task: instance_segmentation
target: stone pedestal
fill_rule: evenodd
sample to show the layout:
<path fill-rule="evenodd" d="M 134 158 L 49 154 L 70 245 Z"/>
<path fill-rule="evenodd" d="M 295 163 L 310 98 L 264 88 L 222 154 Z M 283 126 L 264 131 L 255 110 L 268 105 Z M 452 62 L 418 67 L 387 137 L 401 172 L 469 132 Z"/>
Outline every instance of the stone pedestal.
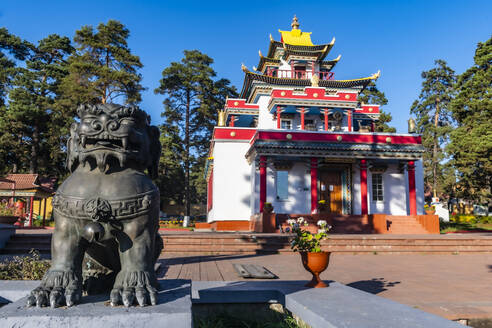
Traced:
<path fill-rule="evenodd" d="M 113 308 L 109 304 L 109 295 L 97 295 L 83 297 L 81 304 L 70 308 L 62 307 L 54 309 L 48 308 L 26 308 L 26 297 L 0 308 L 0 328 L 17 327 L 35 328 L 44 327 L 100 327 L 104 328 L 129 327 L 160 327 L 187 328 L 192 327 L 192 319 L 190 289 L 190 281 L 184 280 L 160 280 L 161 288 L 158 297 L 158 304 L 154 306 L 139 307 L 135 306 L 128 308 L 122 306 Z"/>

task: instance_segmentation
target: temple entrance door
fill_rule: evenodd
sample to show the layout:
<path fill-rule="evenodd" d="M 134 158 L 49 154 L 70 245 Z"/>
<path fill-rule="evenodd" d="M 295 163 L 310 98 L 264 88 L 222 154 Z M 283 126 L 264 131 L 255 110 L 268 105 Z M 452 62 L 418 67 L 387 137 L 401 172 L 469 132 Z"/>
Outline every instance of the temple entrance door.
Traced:
<path fill-rule="evenodd" d="M 320 174 L 319 197 L 320 200 L 325 200 L 325 205 L 321 208 L 325 207 L 321 211 L 326 213 L 341 214 L 343 213 L 342 198 L 341 171 L 331 170 L 320 170 Z"/>

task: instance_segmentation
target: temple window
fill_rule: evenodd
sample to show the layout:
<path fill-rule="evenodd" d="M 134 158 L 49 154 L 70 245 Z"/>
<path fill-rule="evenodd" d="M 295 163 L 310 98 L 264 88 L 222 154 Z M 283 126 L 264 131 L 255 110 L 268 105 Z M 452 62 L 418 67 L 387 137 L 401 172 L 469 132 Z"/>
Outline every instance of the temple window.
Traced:
<path fill-rule="evenodd" d="M 305 130 L 312 131 L 316 131 L 316 128 L 315 121 L 311 119 L 307 119 L 306 121 L 305 119 Z"/>
<path fill-rule="evenodd" d="M 380 202 L 384 201 L 383 190 L 383 181 L 382 174 L 378 173 L 373 173 L 372 176 L 372 200 L 375 202 Z"/>
<path fill-rule="evenodd" d="M 277 200 L 287 200 L 288 198 L 288 171 L 286 170 L 277 170 L 276 173 L 276 196 Z"/>
<path fill-rule="evenodd" d="M 304 66 L 296 66 L 294 67 L 295 77 L 297 79 L 306 79 L 306 67 Z"/>
<path fill-rule="evenodd" d="M 292 129 L 292 120 L 288 119 L 281 119 L 281 129 Z"/>

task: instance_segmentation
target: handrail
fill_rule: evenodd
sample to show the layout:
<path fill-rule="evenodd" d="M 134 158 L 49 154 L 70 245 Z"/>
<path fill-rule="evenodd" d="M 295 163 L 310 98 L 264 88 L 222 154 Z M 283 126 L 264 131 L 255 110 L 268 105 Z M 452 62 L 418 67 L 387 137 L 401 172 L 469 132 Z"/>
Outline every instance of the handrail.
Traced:
<path fill-rule="evenodd" d="M 312 71 L 300 70 L 281 69 L 274 67 L 268 67 L 266 71 L 266 75 L 268 76 L 280 78 L 306 79 L 310 79 L 313 75 Z M 334 72 L 315 71 L 314 74 L 318 75 L 320 80 L 334 80 Z"/>

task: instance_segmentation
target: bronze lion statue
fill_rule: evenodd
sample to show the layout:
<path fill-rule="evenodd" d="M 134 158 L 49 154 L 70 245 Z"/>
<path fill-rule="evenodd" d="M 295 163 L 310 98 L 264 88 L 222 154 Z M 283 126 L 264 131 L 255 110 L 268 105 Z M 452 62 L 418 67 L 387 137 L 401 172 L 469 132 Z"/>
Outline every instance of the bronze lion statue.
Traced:
<path fill-rule="evenodd" d="M 159 191 L 150 178 L 156 178 L 161 148 L 158 128 L 150 125 L 150 118 L 144 111 L 136 107 L 128 107 L 112 104 L 80 105 L 76 111 L 81 121 L 72 125 L 67 147 L 67 167 L 71 174 L 59 188 L 53 200 L 55 227 L 51 244 L 52 264 L 39 286 L 32 291 L 27 301 L 27 306 L 71 306 L 81 301 L 82 292 L 100 291 L 105 286 L 111 286 L 110 299 L 112 307 L 122 303 L 128 307 L 136 301 L 139 305 L 156 304 L 158 286 L 154 266 L 163 246 L 162 240 L 158 233 L 159 221 Z"/>

